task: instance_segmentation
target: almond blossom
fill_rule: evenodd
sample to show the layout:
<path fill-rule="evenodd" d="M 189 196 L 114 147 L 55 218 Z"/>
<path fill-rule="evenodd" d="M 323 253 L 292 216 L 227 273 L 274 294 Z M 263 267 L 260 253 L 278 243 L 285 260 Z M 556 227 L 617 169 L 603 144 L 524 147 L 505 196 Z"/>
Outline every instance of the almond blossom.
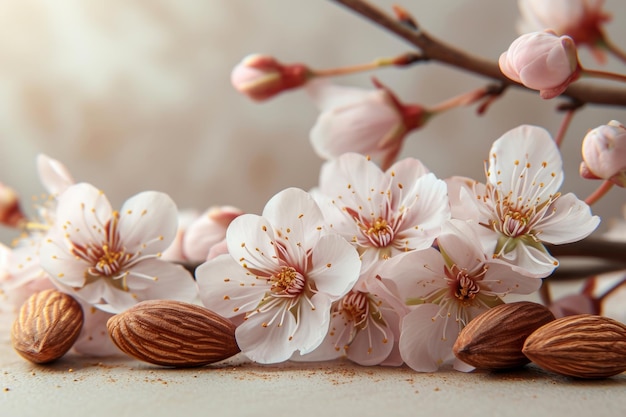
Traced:
<path fill-rule="evenodd" d="M 261 363 L 275 363 L 287 360 L 296 352 L 307 354 L 320 345 L 329 329 L 331 304 L 349 292 L 357 281 L 361 265 L 357 251 L 344 238 L 326 228 L 321 211 L 311 196 L 303 190 L 290 188 L 275 195 L 265 206 L 262 215 L 244 214 L 234 219 L 227 230 L 226 240 L 229 253 L 217 257 L 199 266 L 195 272 L 200 291 L 200 298 L 206 307 L 226 317 L 243 318 L 243 322 L 236 328 L 236 340 L 243 353 L 251 359 Z"/>
<path fill-rule="evenodd" d="M 329 331 L 323 343 L 311 354 L 305 355 L 302 359 L 309 361 L 324 361 L 344 357 L 360 365 L 367 366 L 377 365 L 400 366 L 403 362 L 398 349 L 398 342 L 400 335 L 400 319 L 410 311 L 400 299 L 394 282 L 380 277 L 379 273 L 383 268 L 384 262 L 376 264 L 362 272 L 359 280 L 351 291 L 333 304 Z"/>
<path fill-rule="evenodd" d="M 38 154 L 36 161 L 37 171 L 40 180 L 48 194 L 33 198 L 36 215 L 31 218 L 21 217 L 18 226 L 22 229 L 22 233 L 14 240 L 12 248 L 4 247 L 0 248 L 0 252 L 5 252 L 4 259 L 0 264 L 0 275 L 4 275 L 4 279 L 0 280 L 0 292 L 8 302 L 16 309 L 31 295 L 35 292 L 55 287 L 46 271 L 42 269 L 39 260 L 39 250 L 41 242 L 55 222 L 56 198 L 75 182 L 68 170 L 61 162 L 43 154 Z"/>
<path fill-rule="evenodd" d="M 563 174 L 561 154 L 548 132 L 538 126 L 522 125 L 507 132 L 493 143 L 490 151 L 486 185 L 475 183 L 470 187 L 461 185 L 459 199 L 453 199 L 461 209 L 453 211 L 462 218 L 472 218 L 483 226 L 482 236 L 493 249 L 494 257 L 525 269 L 528 273 L 544 277 L 550 274 L 559 263 L 547 250 L 543 243 L 562 244 L 574 242 L 585 238 L 596 229 L 600 221 L 599 217 L 592 215 L 589 206 L 571 193 L 562 195 L 559 190 L 563 180 Z"/>
<path fill-rule="evenodd" d="M 476 227 L 465 221 L 454 219 L 444 225 L 442 232 L 437 239 L 437 249 L 433 248 L 406 253 L 390 259 L 385 264 L 386 275 L 381 277 L 393 280 L 407 304 L 414 305 L 414 309 L 402 319 L 399 347 L 402 358 L 412 369 L 422 372 L 436 371 L 440 365 L 454 361 L 452 347 L 459 333 L 466 324 L 480 313 L 502 302 L 501 298 L 510 293 L 527 294 L 537 290 L 541 285 L 541 280 L 523 274 L 523 270 L 492 257 L 481 245 Z M 466 371 L 467 366 L 457 360 L 455 368 Z"/>
<path fill-rule="evenodd" d="M 327 162 L 321 169 L 319 188 L 315 190 L 315 196 L 320 202 L 328 223 L 338 232 L 357 247 L 362 255 L 365 264 L 406 251 L 423 249 L 430 246 L 438 234 L 443 223 L 451 217 L 445 182 L 438 179 L 417 159 L 407 158 L 397 162 L 385 172 L 366 157 L 355 153 L 347 153 L 333 161 Z"/>
<path fill-rule="evenodd" d="M 180 266 L 158 259 L 174 238 L 177 230 L 177 209 L 175 203 L 165 194 L 151 191 L 140 193 L 126 201 L 119 211 L 114 211 L 105 195 L 91 184 L 81 183 L 69 187 L 58 198 L 55 224 L 40 247 L 40 263 L 58 287 L 94 306 L 106 312 L 119 313 L 142 300 L 163 298 L 193 301 L 198 290 L 190 274 Z"/>

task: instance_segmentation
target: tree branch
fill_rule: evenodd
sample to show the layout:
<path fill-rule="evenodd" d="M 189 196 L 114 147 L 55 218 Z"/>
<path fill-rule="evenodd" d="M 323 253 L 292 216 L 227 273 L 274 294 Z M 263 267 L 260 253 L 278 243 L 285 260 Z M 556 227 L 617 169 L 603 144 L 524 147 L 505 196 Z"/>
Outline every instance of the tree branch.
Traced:
<path fill-rule="evenodd" d="M 479 75 L 499 81 L 505 85 L 509 85 L 535 92 L 509 79 L 502 74 L 496 61 L 489 60 L 469 54 L 434 38 L 418 27 L 417 29 L 404 24 L 363 0 L 330 0 L 344 6 L 363 17 L 386 29 L 420 50 L 424 57 L 429 60 L 436 61 Z M 601 105 L 626 106 L 626 87 L 613 87 L 603 86 L 588 82 L 575 82 L 559 97 L 567 97 L 574 102 Z"/>

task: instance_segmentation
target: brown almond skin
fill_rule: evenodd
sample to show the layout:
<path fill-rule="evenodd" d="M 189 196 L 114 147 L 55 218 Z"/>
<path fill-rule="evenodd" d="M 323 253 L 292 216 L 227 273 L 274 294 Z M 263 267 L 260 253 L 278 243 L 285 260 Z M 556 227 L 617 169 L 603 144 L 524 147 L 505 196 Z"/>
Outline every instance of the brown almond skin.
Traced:
<path fill-rule="evenodd" d="M 21 356 L 32 362 L 40 364 L 48 363 L 60 358 L 72 347 L 79 335 L 83 325 L 84 317 L 81 305 L 71 296 L 56 290 L 51 289 L 36 293 L 29 297 L 20 308 L 18 315 L 12 326 L 11 337 L 13 347 Z"/>
<path fill-rule="evenodd" d="M 523 366 L 531 361 L 522 352 L 523 343 L 529 335 L 541 326 L 554 320 L 555 318 L 548 308 L 540 304 L 524 301 L 498 305 L 490 309 L 473 319 L 460 333 L 453 347 L 454 354 L 462 361 L 477 368 L 494 370 L 509 369 Z"/>
<path fill-rule="evenodd" d="M 231 357 L 240 352 L 235 339 L 235 325 L 225 318 L 201 306 L 173 300 L 150 300 L 139 303 L 126 311 L 110 318 L 107 323 L 109 335 L 118 348 L 128 355 L 140 360 L 157 365 L 171 367 L 191 367 L 200 366 L 221 361 Z"/>
<path fill-rule="evenodd" d="M 626 326 L 618 321 L 598 315 L 583 314 L 563 317 L 543 326 L 530 335 L 524 344 L 523 351 L 528 358 L 544 369 L 567 376 L 590 379 L 606 378 L 626 371 Z"/>

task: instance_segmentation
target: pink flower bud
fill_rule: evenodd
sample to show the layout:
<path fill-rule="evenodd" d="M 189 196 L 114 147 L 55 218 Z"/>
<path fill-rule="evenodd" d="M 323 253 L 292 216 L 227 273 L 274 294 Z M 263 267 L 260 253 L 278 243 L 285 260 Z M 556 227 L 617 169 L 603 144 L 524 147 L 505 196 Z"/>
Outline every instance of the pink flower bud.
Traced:
<path fill-rule="evenodd" d="M 597 59 L 601 62 L 605 60 L 603 52 L 598 49 L 604 36 L 602 26 L 606 22 L 610 20 L 610 15 L 602 10 L 604 0 L 518 0 L 518 4 L 522 17 L 518 25 L 519 33 L 525 33 L 550 29 L 558 35 L 566 35 L 572 38 L 577 45 L 589 45 Z"/>
<path fill-rule="evenodd" d="M 231 74 L 231 82 L 235 89 L 253 99 L 259 101 L 268 99 L 284 91 L 300 87 L 304 85 L 312 76 L 311 71 L 305 66 L 301 64 L 285 65 L 281 64 L 277 60 L 270 56 L 254 54 L 244 58 L 233 70 Z"/>
<path fill-rule="evenodd" d="M 185 258 L 192 262 L 202 262 L 206 260 L 213 246 L 217 245 L 225 239 L 227 228 L 234 219 L 244 213 L 240 209 L 230 206 L 216 206 L 210 208 L 189 225 L 183 238 L 182 248 Z"/>
<path fill-rule="evenodd" d="M 18 195 L 13 189 L 1 183 L 0 184 L 0 224 L 11 227 L 19 227 L 21 223 L 25 220 L 25 216 L 21 209 Z"/>
<path fill-rule="evenodd" d="M 540 91 L 540 96 L 545 99 L 553 98 L 559 95 L 573 82 L 580 76 L 581 69 L 579 64 L 576 47 L 572 39 L 567 36 L 560 37 L 549 31 L 525 34 L 519 37 L 510 45 L 509 49 L 500 56 L 499 61 L 500 68 L 504 75 L 513 80 L 520 83 L 529 88 Z"/>
<path fill-rule="evenodd" d="M 626 130 L 625 126 L 614 120 L 605 125 L 603 125 L 589 131 L 583 140 L 582 145 L 582 153 L 583 161 L 580 168 L 580 173 L 584 178 L 593 179 L 601 179 L 608 180 L 621 187 L 626 187 Z"/>
<path fill-rule="evenodd" d="M 309 84 L 308 92 L 322 111 L 310 133 L 310 139 L 317 154 L 324 159 L 334 159 L 347 152 L 356 152 L 380 161 L 383 169 L 391 165 L 400 151 L 405 137 L 407 133 L 422 126 L 430 114 L 420 105 L 406 105 L 400 102 L 390 90 L 376 82 L 378 89 L 370 90 L 333 85 L 323 81 Z"/>

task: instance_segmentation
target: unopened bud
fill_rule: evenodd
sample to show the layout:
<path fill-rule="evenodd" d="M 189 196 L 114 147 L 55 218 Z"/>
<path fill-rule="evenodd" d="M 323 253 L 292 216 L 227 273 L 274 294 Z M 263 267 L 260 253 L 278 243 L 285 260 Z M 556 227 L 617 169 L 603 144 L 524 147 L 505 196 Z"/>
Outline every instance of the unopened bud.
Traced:
<path fill-rule="evenodd" d="M 356 152 L 382 161 L 383 169 L 391 165 L 399 152 L 407 132 L 424 126 L 429 114 L 422 106 L 402 104 L 389 89 L 376 81 L 377 89 L 371 90 L 339 86 L 320 81 L 310 85 L 308 92 L 322 111 L 310 133 L 310 139 L 317 154 L 324 159 L 334 159 L 347 152 Z"/>
<path fill-rule="evenodd" d="M 626 127 L 619 122 L 612 120 L 607 125 L 603 125 L 589 131 L 583 140 L 582 145 L 582 153 L 583 161 L 580 168 L 580 175 L 585 178 L 590 179 L 601 179 L 608 180 L 621 187 L 626 187 Z"/>
<path fill-rule="evenodd" d="M 11 227 L 18 227 L 22 224 L 26 217 L 22 211 L 17 193 L 11 188 L 1 183 L 0 184 L 0 224 Z"/>
<path fill-rule="evenodd" d="M 573 40 L 567 36 L 559 36 L 548 30 L 543 32 L 535 32 L 526 34 L 519 37 L 510 45 L 509 49 L 499 57 L 499 67 L 504 75 L 514 81 L 518 82 L 531 89 L 539 91 L 542 98 L 547 99 L 553 98 L 559 95 L 573 82 L 580 77 L 581 69 L 578 59 L 577 50 Z"/>
<path fill-rule="evenodd" d="M 254 100 L 260 101 L 268 99 L 284 91 L 300 87 L 307 83 L 312 76 L 312 72 L 304 64 L 298 64 L 284 65 L 271 56 L 254 54 L 244 58 L 233 70 L 231 74 L 231 82 L 235 89 L 241 93 L 246 95 Z"/>
<path fill-rule="evenodd" d="M 234 219 L 244 213 L 240 209 L 230 206 L 216 206 L 210 208 L 189 225 L 183 238 L 182 247 L 184 255 L 189 261 L 196 262 L 201 262 L 207 260 L 208 255 L 212 247 L 225 240 L 227 228 Z"/>

